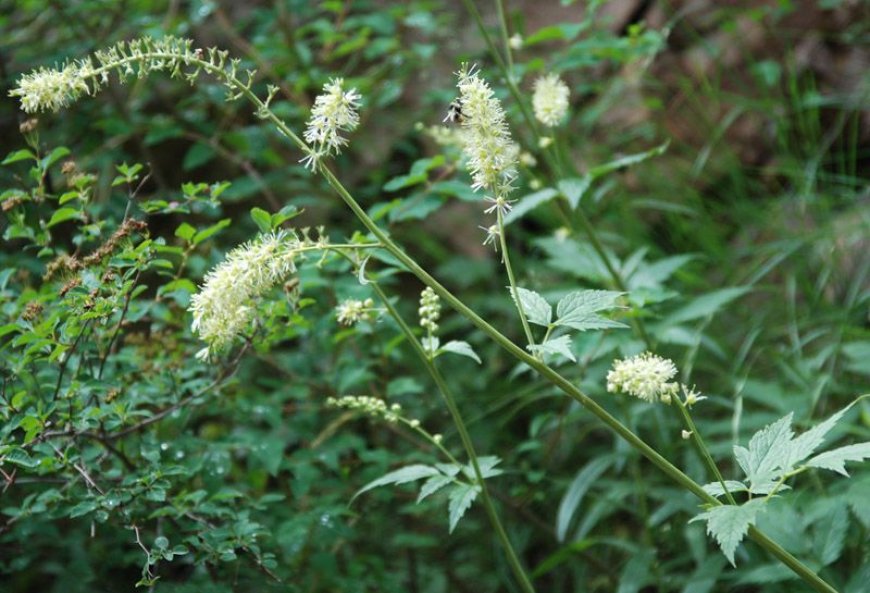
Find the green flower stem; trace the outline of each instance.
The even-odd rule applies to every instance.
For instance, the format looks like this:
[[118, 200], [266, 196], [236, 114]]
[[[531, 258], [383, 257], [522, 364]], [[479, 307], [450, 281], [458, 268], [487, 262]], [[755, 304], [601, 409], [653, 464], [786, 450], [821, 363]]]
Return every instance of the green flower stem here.
[[451, 390], [435, 365], [430, 353], [425, 350], [410, 328], [392, 304], [377, 282], [372, 280], [371, 285], [424, 365], [437, 386], [443, 397], [471, 464], [478, 484], [485, 509], [491, 523], [497, 534], [514, 574], [524, 593], [535, 593], [535, 590], [516, 554], [496, 511], [480, 468], [475, 448]]
[[673, 396], [673, 400], [679, 411], [685, 424], [686, 428], [690, 433], [692, 441], [702, 461], [707, 467], [713, 477], [719, 482], [723, 489], [730, 505], [737, 505], [737, 503], [726, 486], [724, 478], [712, 457], [705, 443], [692, 418], [687, 406], [680, 400], [679, 396]]
[[512, 75], [513, 69], [513, 62], [509, 39], [509, 35], [503, 2], [503, 0], [496, 0], [496, 4], [499, 20], [502, 41], [507, 62], [507, 68], [510, 75]]
[[[400, 248], [367, 214], [329, 169], [320, 163], [318, 169], [328, 183], [371, 234], [415, 276], [432, 289], [455, 310], [465, 317], [511, 355], [528, 365], [570, 397], [577, 401], [647, 458], [665, 474], [706, 503], [712, 505], [722, 505], [720, 501], [705, 492], [702, 487], [671, 463], [562, 375], [515, 344], [472, 310], [443, 286]], [[255, 107], [258, 114], [275, 125], [277, 130], [307, 154], [308, 146], [245, 84], [225, 71], [203, 60], [190, 58], [189, 62], [238, 89], [238, 94], [248, 99]], [[838, 593], [835, 589], [800, 561], [757, 529], [751, 526], [748, 533], [751, 538], [790, 568], [819, 593]], [[170, 59], [178, 56], [168, 52], [144, 52], [138, 56], [127, 57], [122, 62], [143, 61], [150, 57]], [[467, 6], [471, 0], [464, 0]]]
[[529, 346], [534, 346], [535, 342], [531, 330], [518, 290], [509, 255], [506, 237], [506, 228], [503, 221], [503, 214], [501, 208], [496, 208], [497, 216], [497, 224], [502, 257], [509, 280], [511, 294], [518, 310], [527, 341]]

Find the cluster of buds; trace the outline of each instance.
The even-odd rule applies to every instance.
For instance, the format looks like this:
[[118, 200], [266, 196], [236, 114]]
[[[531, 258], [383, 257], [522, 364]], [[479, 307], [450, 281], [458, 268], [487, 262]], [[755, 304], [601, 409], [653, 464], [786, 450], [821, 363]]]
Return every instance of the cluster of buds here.
[[366, 321], [370, 320], [374, 304], [373, 299], [369, 298], [364, 300], [350, 299], [346, 299], [336, 307], [336, 316], [339, 323], [346, 326], [351, 326], [361, 321]]
[[438, 328], [437, 322], [440, 317], [441, 306], [439, 296], [429, 287], [427, 287], [421, 292], [420, 305], [418, 312], [420, 319], [420, 326], [431, 334], [437, 332]]
[[[402, 409], [401, 405], [396, 403], [389, 405], [382, 399], [370, 396], [361, 396], [347, 395], [339, 398], [329, 397], [326, 402], [328, 406], [333, 407], [359, 411], [375, 418], [382, 418], [389, 422], [396, 422], [402, 419], [401, 413]], [[409, 423], [416, 422], [416, 426], [419, 426], [419, 421], [408, 421]]]
[[623, 392], [652, 403], [658, 401], [668, 404], [682, 391], [684, 398], [683, 402], [688, 408], [705, 398], [699, 395], [695, 390], [672, 380], [677, 375], [677, 369], [674, 362], [651, 353], [647, 352], [627, 359], [615, 361], [612, 369], [607, 374], [607, 392]]

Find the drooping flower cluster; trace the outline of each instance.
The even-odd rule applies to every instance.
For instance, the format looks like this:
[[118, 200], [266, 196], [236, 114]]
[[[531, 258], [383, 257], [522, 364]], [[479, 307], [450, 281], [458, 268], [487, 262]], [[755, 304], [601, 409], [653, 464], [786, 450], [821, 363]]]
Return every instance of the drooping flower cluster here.
[[439, 296], [429, 287], [427, 287], [421, 292], [420, 305], [418, 312], [420, 319], [420, 326], [425, 329], [430, 333], [434, 333], [438, 331], [438, 326], [437, 322], [440, 317], [441, 306]]
[[[51, 69], [43, 68], [22, 76], [18, 82], [18, 86], [10, 91], [9, 96], [20, 98], [22, 108], [25, 112], [56, 111], [69, 105], [84, 95], [93, 95], [108, 83], [110, 73], [115, 72], [122, 83], [130, 77], [142, 78], [152, 72], [166, 71], [176, 78], [182, 76], [191, 81], [203, 71], [213, 74], [228, 87], [229, 98], [239, 97], [242, 87], [249, 89], [254, 75], [253, 71], [240, 72], [239, 60], [229, 60], [227, 52], [211, 48], [205, 51], [193, 48], [193, 40], [167, 36], [160, 39], [142, 38], [120, 43], [78, 61], [70, 62], [59, 68]], [[240, 73], [246, 82], [239, 81]]]
[[346, 326], [350, 326], [362, 321], [370, 320], [372, 309], [374, 305], [373, 299], [369, 298], [364, 300], [350, 299], [346, 299], [336, 307], [336, 316], [339, 323]]
[[647, 352], [627, 359], [616, 361], [607, 376], [607, 392], [624, 392], [649, 402], [660, 400], [667, 402], [676, 394], [679, 388], [679, 384], [671, 381], [677, 373], [676, 367], [672, 361]]
[[517, 175], [518, 145], [512, 141], [503, 109], [500, 102], [486, 81], [482, 79], [475, 67], [464, 66], [458, 73], [459, 102], [461, 106], [461, 123], [464, 133], [462, 137], [463, 151], [466, 155], [473, 182], [473, 190], [481, 189], [494, 194], [494, 199], [503, 201], [513, 188], [513, 182]]
[[192, 297], [189, 309], [193, 315], [192, 329], [208, 345], [196, 355], [203, 360], [225, 349], [238, 334], [249, 327], [255, 316], [256, 300], [296, 270], [295, 260], [308, 242], [285, 230], [274, 233], [263, 234], [231, 251], [223, 262], [214, 268], [207, 274], [199, 292]]
[[316, 99], [303, 137], [310, 146], [310, 152], [302, 161], [307, 167], [313, 170], [320, 158], [341, 153], [341, 149], [349, 142], [339, 132], [352, 132], [359, 124], [358, 110], [361, 98], [356, 89], [343, 90], [343, 79], [337, 78], [325, 83], [322, 93]]
[[532, 103], [535, 116], [540, 122], [549, 127], [553, 127], [559, 124], [569, 109], [569, 96], [570, 92], [568, 87], [556, 73], [539, 78], [535, 82]]

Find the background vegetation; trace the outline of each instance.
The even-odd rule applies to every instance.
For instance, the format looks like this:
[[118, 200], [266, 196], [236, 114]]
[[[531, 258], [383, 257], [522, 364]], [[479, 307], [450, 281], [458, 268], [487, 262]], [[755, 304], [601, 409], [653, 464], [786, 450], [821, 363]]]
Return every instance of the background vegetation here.
[[[734, 3], [660, 1], [506, 3], [508, 30], [522, 37], [511, 66], [525, 94], [538, 74], [558, 71], [571, 87], [571, 118], [554, 135], [567, 176], [555, 181], [463, 3], [422, 0], [403, 2], [201, 2], [0, 0], [0, 74], [5, 98], [20, 74], [141, 35], [177, 35], [229, 50], [259, 72], [256, 87], [279, 85], [274, 109], [298, 130], [327, 79], [341, 75], [364, 96], [361, 125], [333, 169], [372, 215], [447, 286], [519, 343], [523, 338], [497, 254], [482, 244], [486, 219], [453, 147], [440, 145], [428, 127], [440, 124], [455, 93], [453, 73], [461, 60], [479, 63], [505, 103], [515, 135], [536, 158], [525, 162], [517, 195], [543, 203], [510, 224], [510, 239], [521, 285], [555, 298], [579, 288], [617, 289], [579, 226], [545, 198], [549, 187], [575, 197], [601, 237], [648, 335], [631, 330], [579, 334], [561, 371], [698, 481], [710, 481], [671, 410], [606, 394], [604, 377], [613, 360], [652, 345], [709, 398], [695, 409], [696, 422], [727, 478], [739, 477], [731, 447], [790, 411], [800, 429], [814, 425], [867, 391], [870, 372], [868, 159], [868, 3], [831, 0]], [[327, 398], [361, 392], [399, 403], [457, 454], [460, 444], [437, 392], [392, 322], [384, 318], [346, 328], [336, 322], [334, 308], [342, 299], [372, 296], [340, 259], [312, 260], [264, 307], [258, 338], [214, 364], [198, 362], [187, 306], [205, 272], [259, 229], [252, 208], [283, 214], [295, 227], [323, 225], [336, 242], [361, 229], [328, 187], [298, 164], [302, 155], [240, 103], [225, 103], [223, 87], [153, 76], [30, 122], [10, 97], [0, 101], [1, 248], [0, 253], [0, 571], [3, 591], [129, 591], [137, 582], [158, 591], [511, 591], [515, 586], [481, 508], [473, 507], [449, 537], [444, 498], [436, 495], [416, 505], [416, 491], [406, 486], [374, 490], [347, 504], [361, 486], [403, 464], [436, 460], [432, 447], [409, 430], [324, 406]], [[501, 456], [504, 474], [489, 481], [511, 537], [540, 591], [802, 591], [807, 587], [751, 542], [739, 548], [734, 570], [696, 522], [697, 500], [660, 474], [581, 408], [505, 355], [457, 315], [445, 310], [440, 333], [472, 343], [484, 364], [460, 357], [439, 358], [481, 454]], [[853, 465], [851, 481], [813, 474], [770, 505], [759, 526], [845, 593], [870, 591], [870, 472]], [[380, 281], [413, 320], [422, 284], [398, 270]], [[843, 443], [869, 440], [870, 407], [858, 404], [834, 437]], [[664, 153], [632, 166], [595, 167], [666, 144]], [[498, 39], [496, 3], [478, 6]]]

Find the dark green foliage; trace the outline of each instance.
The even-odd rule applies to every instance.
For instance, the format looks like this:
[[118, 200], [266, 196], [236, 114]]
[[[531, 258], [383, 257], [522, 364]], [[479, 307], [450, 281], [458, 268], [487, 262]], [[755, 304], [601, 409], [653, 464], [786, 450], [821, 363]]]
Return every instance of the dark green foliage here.
[[[279, 86], [272, 108], [300, 132], [315, 96], [330, 77], [342, 76], [364, 96], [361, 125], [331, 167], [375, 220], [452, 291], [517, 343], [525, 340], [498, 255], [481, 244], [490, 223], [453, 147], [438, 145], [424, 129], [441, 122], [455, 92], [452, 73], [461, 59], [479, 62], [507, 109], [514, 136], [537, 161], [523, 165], [507, 232], [522, 299], [538, 344], [532, 349], [699, 483], [713, 483], [674, 409], [606, 393], [606, 374], [613, 360], [651, 348], [677, 362], [681, 380], [709, 397], [691, 412], [726, 480], [745, 479], [732, 448], [787, 414], [799, 435], [845, 407], [870, 386], [868, 215], [866, 93], [797, 60], [791, 47], [797, 8], [787, 1], [767, 8], [710, 7], [697, 18], [663, 2], [666, 24], [614, 23], [602, 2], [554, 2], [533, 19], [537, 5], [508, 5], [508, 24], [526, 43], [512, 58], [524, 94], [539, 73], [559, 72], [572, 89], [571, 117], [548, 152], [541, 149], [461, 4], [422, 0], [407, 2], [58, 2], [0, 0], [0, 65], [7, 92], [20, 74], [142, 35], [179, 35], [228, 50], [257, 72], [254, 91]], [[30, 123], [11, 98], [0, 100], [0, 203], [0, 588], [4, 591], [131, 591], [137, 584], [159, 592], [308, 591], [518, 591], [480, 502], [472, 479], [423, 497], [409, 484], [376, 488], [353, 500], [359, 489], [404, 466], [422, 467], [419, 487], [448, 473], [436, 447], [405, 427], [326, 407], [327, 397], [366, 393], [401, 405], [462, 460], [460, 442], [435, 386], [392, 319], [383, 314], [349, 328], [336, 323], [336, 304], [374, 296], [345, 258], [311, 253], [291, 279], [259, 304], [257, 327], [219, 360], [202, 363], [187, 306], [205, 274], [231, 249], [262, 231], [321, 226], [334, 242], [364, 241], [359, 225], [324, 182], [300, 166], [301, 153], [242, 102], [225, 102], [225, 88], [204, 77], [194, 88], [167, 76], [149, 76]], [[692, 518], [700, 505], [574, 402], [505, 354], [456, 313], [443, 311], [437, 365], [449, 380], [480, 454], [502, 460], [487, 482], [511, 539], [539, 591], [693, 592], [810, 590], [755, 544], [727, 545], [735, 570]], [[844, 593], [861, 593], [869, 580], [870, 480], [866, 466], [849, 463], [850, 481], [813, 468], [758, 512], [756, 525]], [[379, 251], [365, 265], [413, 326], [422, 286], [391, 257]], [[808, 2], [820, 17], [848, 14], [853, 22], [831, 42], [866, 59], [866, 10], [848, 3]], [[863, 399], [844, 417], [817, 452], [870, 440], [870, 408]], [[736, 65], [722, 41], [749, 23], [759, 24], [771, 46]], [[708, 66], [689, 71], [676, 66], [688, 47]], [[588, 217], [620, 286], [583, 230]], [[480, 3], [488, 22], [497, 23], [494, 5]]]

